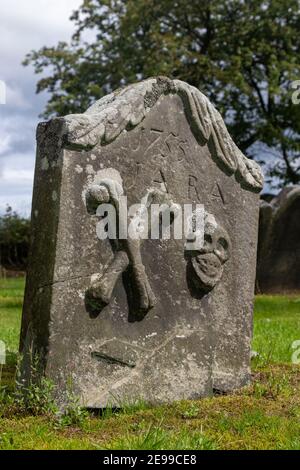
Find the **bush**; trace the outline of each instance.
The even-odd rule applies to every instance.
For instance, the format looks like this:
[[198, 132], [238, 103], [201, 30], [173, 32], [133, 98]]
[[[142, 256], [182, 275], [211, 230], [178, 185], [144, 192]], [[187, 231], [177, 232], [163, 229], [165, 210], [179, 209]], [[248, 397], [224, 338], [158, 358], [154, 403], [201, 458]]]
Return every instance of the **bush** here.
[[26, 269], [28, 256], [30, 235], [30, 220], [20, 216], [9, 206], [7, 206], [6, 213], [0, 217], [0, 267], [3, 267], [7, 269], [24, 270]]

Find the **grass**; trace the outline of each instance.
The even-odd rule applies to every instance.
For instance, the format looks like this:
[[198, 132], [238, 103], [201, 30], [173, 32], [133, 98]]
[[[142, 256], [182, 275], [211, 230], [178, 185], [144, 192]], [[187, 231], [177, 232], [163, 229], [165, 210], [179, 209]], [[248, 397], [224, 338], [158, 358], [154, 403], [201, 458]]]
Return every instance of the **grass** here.
[[279, 295], [273, 296], [261, 295], [256, 297], [255, 305], [253, 349], [260, 354], [260, 362], [266, 363], [273, 362], [291, 362], [291, 357], [293, 353], [292, 345], [294, 341], [300, 340], [300, 296], [283, 296]]
[[[300, 296], [257, 296], [255, 304], [253, 349], [259, 354], [253, 363], [253, 380], [251, 386], [229, 395], [193, 401], [183, 401], [164, 406], [151, 407], [143, 402], [131, 405], [126, 403], [118, 412], [108, 409], [101, 415], [90, 414], [76, 425], [62, 426], [52, 416], [33, 416], [28, 413], [18, 411], [10, 402], [5, 402], [0, 405], [0, 449], [144, 449], [148, 450], [161, 449], [190, 449], [194, 450], [235, 449], [287, 449], [300, 450], [300, 365], [292, 364], [292, 343], [300, 338]], [[24, 282], [21, 278], [16, 280], [0, 281], [0, 338], [8, 344], [10, 368], [17, 355], [20, 319]]]
[[23, 303], [24, 287], [25, 283], [24, 278], [14, 278], [12, 279], [0, 279], [0, 340], [5, 343], [7, 352], [7, 363], [12, 365], [15, 363], [19, 345], [19, 337], [22, 305]]
[[112, 450], [141, 449], [150, 450], [161, 449], [165, 450], [172, 449], [212, 450], [225, 449], [300, 449], [300, 371], [298, 366], [276, 365], [255, 372], [252, 385], [239, 392], [230, 395], [194, 401], [182, 401], [166, 406], [152, 407], [122, 411], [102, 416], [89, 415], [80, 426], [61, 427], [53, 420], [46, 416], [15, 415], [9, 412], [0, 412], [0, 449], [107, 449]]

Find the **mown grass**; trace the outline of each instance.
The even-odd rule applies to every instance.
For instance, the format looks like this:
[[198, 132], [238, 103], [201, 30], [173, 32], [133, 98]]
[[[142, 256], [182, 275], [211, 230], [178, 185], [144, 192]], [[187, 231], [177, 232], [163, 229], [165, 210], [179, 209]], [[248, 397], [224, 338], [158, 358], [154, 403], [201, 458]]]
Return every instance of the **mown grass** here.
[[0, 449], [133, 449], [137, 450], [174, 449], [210, 450], [227, 449], [300, 449], [300, 366], [274, 365], [256, 372], [251, 386], [231, 395], [204, 399], [195, 401], [181, 401], [168, 406], [148, 407], [137, 405], [122, 411], [97, 416], [91, 415], [78, 426], [60, 427], [55, 420], [46, 416], [14, 415], [8, 411], [0, 413]]
[[21, 318], [21, 312], [23, 303], [23, 299], [25, 282], [24, 278], [16, 278], [10, 279], [0, 279], [0, 340], [4, 342], [6, 346], [7, 356], [7, 363], [12, 365], [16, 362], [16, 358], [19, 346], [19, 338]]
[[[226, 396], [221, 396], [194, 401], [183, 401], [165, 406], [150, 407], [146, 403], [124, 404], [123, 409], [116, 411], [108, 409], [101, 415], [90, 414], [76, 425], [63, 426], [52, 416], [33, 416], [25, 412], [21, 412], [9, 402], [3, 402], [0, 406], [0, 449], [144, 449], [148, 450], [161, 449], [190, 449], [194, 450], [233, 449], [287, 449], [300, 450], [300, 365], [292, 364], [291, 359], [293, 351], [292, 344], [295, 340], [300, 340], [300, 296], [257, 296], [255, 305], [253, 349], [259, 354], [253, 363], [253, 380], [251, 386]], [[18, 347], [18, 339], [24, 280], [0, 281], [0, 338], [7, 343], [11, 359], [15, 359]]]
[[286, 296], [277, 295], [273, 296], [261, 295], [256, 297], [254, 315], [254, 324], [253, 349], [260, 354], [259, 361], [260, 364], [267, 364], [270, 362], [283, 362], [290, 363], [293, 352], [292, 346], [294, 342], [300, 340], [300, 295]]

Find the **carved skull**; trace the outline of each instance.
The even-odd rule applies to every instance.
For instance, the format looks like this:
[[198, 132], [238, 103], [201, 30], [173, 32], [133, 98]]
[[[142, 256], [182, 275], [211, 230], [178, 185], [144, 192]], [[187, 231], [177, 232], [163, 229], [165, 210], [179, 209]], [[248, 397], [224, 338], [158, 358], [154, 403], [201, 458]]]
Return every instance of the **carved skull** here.
[[205, 223], [204, 228], [204, 242], [202, 247], [195, 251], [189, 252], [191, 264], [193, 269], [193, 280], [196, 287], [206, 293], [212, 290], [222, 277], [224, 265], [230, 257], [231, 244], [229, 236], [225, 229], [215, 222], [211, 222], [208, 218]]

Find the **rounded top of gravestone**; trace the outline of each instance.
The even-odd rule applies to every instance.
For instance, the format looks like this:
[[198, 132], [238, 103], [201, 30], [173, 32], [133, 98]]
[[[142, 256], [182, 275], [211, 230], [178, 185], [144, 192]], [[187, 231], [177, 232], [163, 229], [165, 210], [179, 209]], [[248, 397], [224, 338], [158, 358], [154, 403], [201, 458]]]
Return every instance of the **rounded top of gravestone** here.
[[89, 108], [85, 113], [69, 115], [63, 118], [56, 118], [62, 120], [64, 129], [63, 140], [66, 148], [86, 150], [90, 150], [99, 145], [106, 145], [115, 140], [124, 131], [129, 131], [134, 128], [146, 118], [148, 112], [153, 109], [160, 99], [176, 95], [181, 98], [187, 120], [196, 139], [201, 146], [207, 145], [212, 158], [221, 169], [228, 175], [234, 174], [237, 181], [246, 189], [256, 192], [260, 192], [263, 186], [263, 176], [259, 165], [245, 156], [234, 143], [220, 114], [210, 102], [207, 97], [196, 88], [180, 80], [172, 80], [166, 77], [158, 77], [145, 80], [118, 90], [102, 98]]
[[282, 206], [300, 196], [300, 186], [294, 185], [290, 186], [289, 186], [282, 189], [279, 194], [274, 197], [271, 202], [272, 206], [276, 209], [277, 209]]

